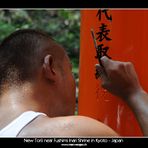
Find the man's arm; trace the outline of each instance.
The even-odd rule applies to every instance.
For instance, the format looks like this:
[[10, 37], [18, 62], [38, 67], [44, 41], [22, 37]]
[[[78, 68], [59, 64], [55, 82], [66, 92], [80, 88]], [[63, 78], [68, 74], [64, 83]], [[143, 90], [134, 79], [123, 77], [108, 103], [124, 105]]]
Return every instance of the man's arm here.
[[123, 62], [111, 60], [104, 56], [101, 59], [103, 66], [102, 68], [100, 65], [96, 65], [96, 68], [99, 74], [100, 74], [100, 78], [102, 82], [102, 87], [106, 89], [111, 93], [122, 98], [125, 102], [126, 101], [133, 111], [140, 125], [144, 135], [147, 136], [148, 136], [148, 95], [142, 88], [140, 84], [136, 73], [133, 65], [129, 62]]
[[132, 109], [135, 114], [137, 119], [139, 122], [139, 123], [144, 135], [147, 136], [148, 136], [148, 95], [145, 91], [141, 90], [142, 91], [135, 92], [135, 94], [134, 94], [131, 96], [130, 96], [128, 100], [129, 100], [128, 103], [129, 105]]

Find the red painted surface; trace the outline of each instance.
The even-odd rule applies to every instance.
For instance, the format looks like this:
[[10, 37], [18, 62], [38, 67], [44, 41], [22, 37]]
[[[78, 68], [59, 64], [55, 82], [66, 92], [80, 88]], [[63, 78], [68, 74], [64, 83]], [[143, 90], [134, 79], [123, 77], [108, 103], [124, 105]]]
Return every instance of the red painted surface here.
[[100, 85], [100, 81], [95, 79], [95, 69], [94, 65], [99, 62], [95, 59], [96, 53], [94, 45], [90, 31], [92, 27], [96, 33], [99, 29], [100, 25], [103, 22], [108, 25], [110, 32], [108, 36], [113, 39], [112, 41], [104, 42], [105, 45], [110, 47], [108, 53], [114, 60], [127, 61], [131, 61], [135, 66], [136, 71], [140, 80], [141, 84], [146, 91], [148, 91], [148, 29], [148, 10], [110, 10], [109, 14], [113, 15], [112, 16], [112, 22], [105, 20], [105, 17], [102, 18], [101, 23], [96, 16], [98, 10], [81, 10], [81, 22], [80, 59], [80, 72], [79, 95], [79, 114], [88, 116], [96, 119], [110, 126], [122, 136], [142, 136], [141, 131], [138, 123], [135, 117], [132, 112], [129, 108], [121, 99], [114, 96], [102, 89]]

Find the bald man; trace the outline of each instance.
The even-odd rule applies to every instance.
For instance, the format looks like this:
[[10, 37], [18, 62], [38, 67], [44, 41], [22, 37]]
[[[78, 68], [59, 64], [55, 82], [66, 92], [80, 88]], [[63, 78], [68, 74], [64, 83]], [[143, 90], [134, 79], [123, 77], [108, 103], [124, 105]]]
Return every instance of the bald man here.
[[28, 30], [20, 30], [13, 33], [9, 36], [1, 43], [0, 48], [0, 137], [25, 137], [68, 136], [117, 136], [117, 133], [112, 130], [111, 128], [100, 122], [96, 120], [92, 119], [88, 117], [78, 116], [74, 116], [75, 106], [75, 82], [71, 70], [72, 70], [72, 66], [68, 57], [64, 49], [58, 44], [47, 34], [41, 31], [26, 29]]
[[[25, 137], [68, 136], [119, 136], [116, 132], [104, 124], [88, 117], [80, 116], [74, 116], [75, 104], [75, 82], [71, 70], [72, 70], [72, 66], [68, 57], [64, 49], [47, 34], [41, 31], [26, 29], [28, 30], [20, 30], [13, 33], [2, 42], [0, 46], [0, 137]], [[137, 103], [143, 102], [143, 95], [147, 97], [147, 96], [142, 90], [135, 72], [133, 66], [124, 62], [113, 61], [103, 57], [102, 59], [103, 67], [98, 65], [96, 66], [101, 78], [103, 86], [112, 93], [119, 96], [124, 99], [129, 100], [133, 110], [136, 111], [138, 106]], [[145, 123], [147, 126], [147, 122], [142, 122], [147, 112], [146, 113], [147, 101], [144, 105], [145, 110], [143, 111], [141, 106], [136, 114], [143, 128], [145, 136], [147, 133]], [[131, 101], [136, 99], [136, 100], [140, 101], [136, 103]], [[125, 68], [128, 70], [125, 76]], [[143, 115], [143, 117], [139, 116]]]

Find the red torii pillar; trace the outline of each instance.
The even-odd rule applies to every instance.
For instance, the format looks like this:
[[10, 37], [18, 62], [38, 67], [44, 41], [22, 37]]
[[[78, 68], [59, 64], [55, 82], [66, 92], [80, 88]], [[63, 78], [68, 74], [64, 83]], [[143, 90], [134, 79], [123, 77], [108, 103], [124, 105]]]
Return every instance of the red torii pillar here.
[[[100, 81], [95, 79], [95, 69], [94, 65], [99, 61], [95, 59], [96, 53], [93, 41], [90, 30], [93, 28], [95, 32], [99, 29], [101, 23], [96, 16], [98, 9], [94, 10], [81, 10], [81, 15], [80, 52], [80, 67], [79, 98], [79, 105], [78, 109], [79, 111], [79, 115], [83, 115], [91, 117], [103, 122], [112, 128], [122, 136], [141, 136], [142, 134], [141, 130], [137, 121], [134, 115], [130, 109], [123, 100], [119, 98], [112, 95], [101, 88]], [[109, 38], [110, 36], [113, 40], [105, 43], [109, 48], [108, 55], [112, 57], [112, 59], [116, 60], [125, 61], [131, 61], [134, 65], [139, 78], [141, 84], [146, 91], [148, 91], [148, 65], [147, 67], [148, 59], [148, 10], [109, 10], [108, 13], [112, 15], [112, 21], [105, 20], [105, 14], [102, 15], [102, 21], [107, 24], [110, 30]]]

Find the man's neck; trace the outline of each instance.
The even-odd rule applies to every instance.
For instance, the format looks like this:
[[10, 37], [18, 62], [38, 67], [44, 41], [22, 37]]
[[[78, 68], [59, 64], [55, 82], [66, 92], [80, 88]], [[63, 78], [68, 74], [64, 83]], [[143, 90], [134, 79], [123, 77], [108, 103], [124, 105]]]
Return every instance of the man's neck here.
[[33, 98], [34, 94], [34, 92], [32, 88], [32, 85], [28, 83], [25, 84], [21, 86], [18, 86], [8, 87], [4, 89], [3, 90], [2, 94], [0, 98], [0, 110], [3, 111], [7, 112], [9, 108], [13, 113], [13, 111], [18, 112], [20, 112], [25, 111], [30, 109], [35, 110], [39, 110], [39, 106], [37, 100], [36, 100]]
[[5, 116], [9, 114], [9, 118], [10, 116], [13, 118], [17, 117], [20, 114], [26, 111], [32, 110], [33, 111], [42, 112], [46, 114], [50, 117], [53, 117], [60, 116], [63, 108], [62, 104], [57, 93], [54, 92], [55, 88], [52, 87], [50, 88], [47, 86], [42, 85], [42, 83], [36, 84], [26, 83], [20, 86], [6, 87], [5, 88], [1, 94], [0, 99], [0, 110], [1, 114], [0, 115], [0, 119], [5, 118]]
[[5, 89], [3, 89], [3, 91], [0, 97], [0, 113], [1, 111], [0, 118], [0, 129], [4, 127], [21, 114], [26, 111], [33, 110], [31, 111], [45, 112], [46, 114], [46, 110], [43, 110], [40, 106], [40, 102], [39, 104], [37, 97], [35, 100], [34, 95], [35, 97], [32, 84], [27, 83], [21, 86], [5, 87]]

